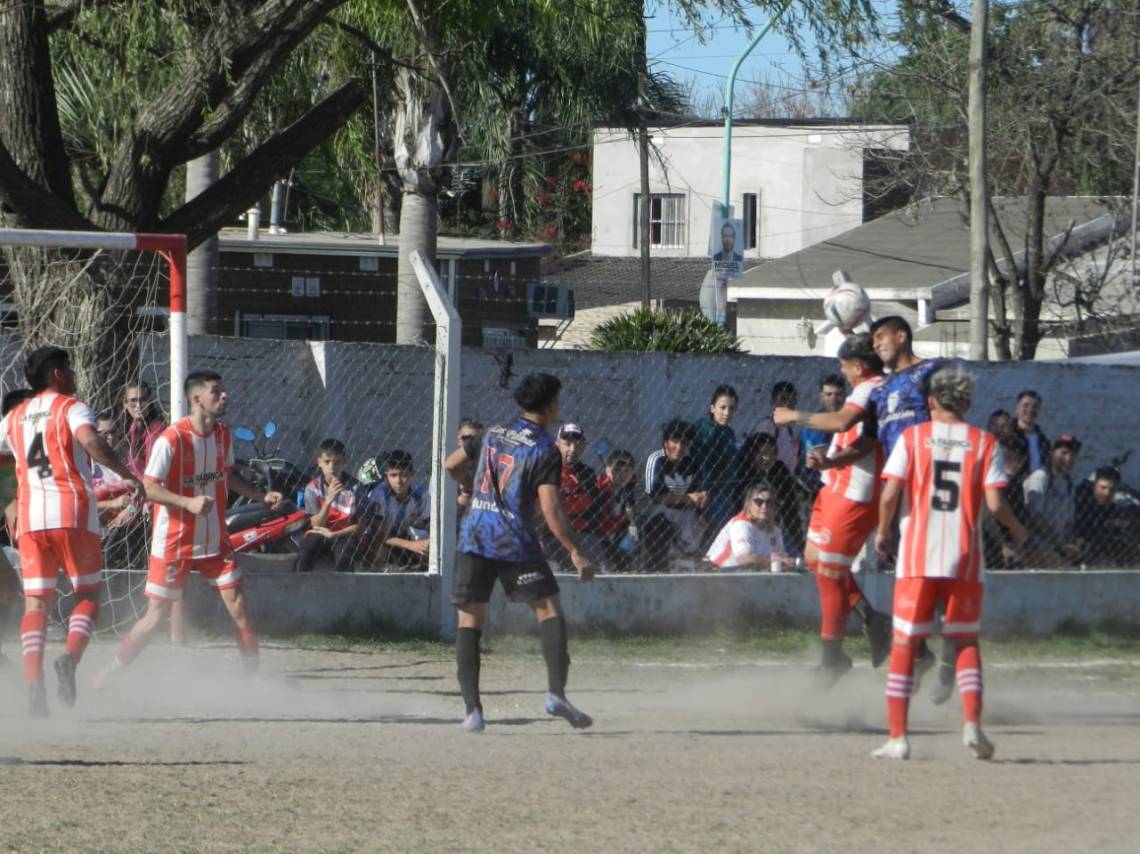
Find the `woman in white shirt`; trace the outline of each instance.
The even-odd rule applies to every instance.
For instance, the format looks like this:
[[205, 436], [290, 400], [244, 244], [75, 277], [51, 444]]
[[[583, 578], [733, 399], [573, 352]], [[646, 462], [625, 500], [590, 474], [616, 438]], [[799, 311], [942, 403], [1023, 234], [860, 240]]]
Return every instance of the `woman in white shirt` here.
[[779, 572], [783, 570], [787, 554], [780, 529], [775, 523], [775, 508], [769, 486], [764, 483], [758, 483], [746, 489], [742, 510], [721, 529], [706, 554], [706, 560], [710, 561], [714, 570], [750, 569]]

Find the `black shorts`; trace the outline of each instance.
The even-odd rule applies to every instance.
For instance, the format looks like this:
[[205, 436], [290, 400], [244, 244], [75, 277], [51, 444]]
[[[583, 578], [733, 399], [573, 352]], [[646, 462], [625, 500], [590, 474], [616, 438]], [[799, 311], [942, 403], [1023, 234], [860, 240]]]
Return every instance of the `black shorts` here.
[[559, 587], [552, 571], [544, 561], [529, 563], [516, 563], [486, 558], [478, 555], [458, 553], [455, 564], [451, 600], [454, 605], [487, 603], [490, 599], [496, 579], [500, 582], [509, 601], [527, 603], [536, 602], [559, 593]]

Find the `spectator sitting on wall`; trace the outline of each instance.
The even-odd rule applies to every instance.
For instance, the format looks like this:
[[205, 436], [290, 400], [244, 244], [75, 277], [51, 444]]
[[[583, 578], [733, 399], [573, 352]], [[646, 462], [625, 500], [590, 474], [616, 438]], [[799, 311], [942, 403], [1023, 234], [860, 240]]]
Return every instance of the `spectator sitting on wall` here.
[[[812, 498], [822, 484], [820, 472], [802, 465], [813, 451], [825, 453], [831, 442], [831, 435], [805, 427], [800, 432], [800, 447], [799, 460], [801, 464], [800, 477], [811, 493]], [[826, 376], [821, 380], [819, 388], [819, 412], [837, 412], [843, 407], [846, 397], [846, 383], [842, 375], [833, 373]], [[777, 429], [772, 421], [772, 429]]]
[[304, 488], [304, 510], [309, 515], [310, 527], [300, 539], [294, 570], [301, 572], [311, 571], [318, 560], [330, 558], [337, 572], [350, 571], [361, 541], [360, 513], [363, 503], [363, 486], [345, 470], [346, 447], [339, 439], [327, 438], [319, 444], [316, 456], [317, 475]]
[[606, 513], [599, 522], [598, 531], [605, 561], [620, 571], [628, 570], [632, 560], [636, 543], [630, 531], [636, 499], [636, 469], [634, 457], [629, 451], [617, 449], [610, 452], [606, 458], [605, 475], [597, 481]]
[[695, 435], [695, 428], [688, 422], [675, 418], [663, 425], [662, 448], [648, 456], [644, 476], [644, 490], [652, 505], [645, 523], [640, 528], [643, 568], [649, 571], [668, 571], [668, 562], [673, 552], [688, 556], [699, 552], [704, 529], [700, 514], [708, 502], [708, 494], [701, 483], [699, 470], [688, 451]]
[[430, 492], [426, 486], [413, 483], [415, 469], [411, 454], [402, 450], [392, 450], [384, 454], [380, 465], [384, 479], [369, 490], [364, 511], [364, 523], [373, 567], [382, 570], [423, 571], [429, 554]]
[[[769, 434], [775, 438], [778, 458], [791, 474], [798, 472], [801, 460], [799, 431], [795, 427], [776, 425], [773, 414], [777, 408], [795, 409], [798, 402], [798, 394], [794, 384], [788, 381], [779, 381], [772, 386], [770, 396], [771, 407], [768, 415], [761, 419], [757, 428], [757, 432]], [[837, 407], [835, 411], [842, 407], [842, 399]], [[829, 438], [823, 443], [829, 444]]]
[[1047, 464], [1029, 475], [1024, 482], [1025, 518], [1031, 535], [1024, 551], [1026, 565], [1031, 568], [1053, 568], [1073, 565], [1080, 557], [1081, 551], [1077, 543], [1074, 529], [1075, 515], [1075, 485], [1071, 476], [1081, 445], [1076, 438], [1068, 434], [1061, 434], [1054, 443]]
[[[1028, 444], [1024, 436], [1009, 424], [998, 439], [1004, 471], [1008, 484], [1005, 491], [1006, 500], [1018, 520], [1026, 518], [1023, 487], [1029, 473], [1027, 462]], [[1007, 529], [986, 512], [983, 519], [983, 542], [987, 567], [1013, 569], [1023, 566], [1021, 553], [1016, 547]]]
[[1050, 458], [1050, 443], [1037, 422], [1042, 408], [1042, 398], [1036, 391], [1026, 389], [1018, 394], [1015, 410], [1016, 419], [1015, 428], [1026, 437], [1029, 449], [1028, 462], [1030, 472], [1036, 472], [1047, 464]]
[[1091, 566], [1114, 566], [1133, 565], [1138, 557], [1137, 538], [1140, 531], [1131, 529], [1129, 521], [1115, 500], [1122, 481], [1120, 472], [1112, 467], [1102, 467], [1095, 471], [1092, 481], [1084, 481], [1077, 487], [1075, 531], [1083, 550], [1083, 562]]
[[[457, 433], [457, 448], [466, 448], [469, 442], [476, 442], [480, 440], [485, 428], [482, 422], [472, 417], [463, 417], [460, 421]], [[457, 501], [459, 508], [459, 514], [460, 518], [467, 508], [471, 495], [469, 491], [461, 484], [458, 491]]]
[[[769, 485], [774, 504], [770, 512], [783, 531], [783, 537], [788, 549], [786, 553], [795, 556], [802, 554], [805, 535], [800, 509], [800, 486], [784, 462], [777, 458], [777, 441], [773, 435], [761, 432], [747, 436], [740, 455], [741, 463], [737, 475], [739, 482], [746, 485], [762, 482]], [[740, 501], [744, 499], [743, 490], [740, 494]]]
[[689, 452], [698, 470], [702, 488], [707, 494], [707, 503], [702, 510], [710, 537], [734, 514], [737, 505], [735, 499], [736, 480], [735, 476], [737, 452], [736, 435], [730, 425], [737, 413], [738, 397], [736, 390], [731, 385], [720, 385], [713, 391], [706, 416], [696, 423], [694, 436]]
[[987, 421], [986, 431], [1000, 439], [1008, 431], [1012, 430], [1012, 418], [1009, 412], [1003, 409], [997, 409], [991, 413]]
[[723, 527], [714, 540], [706, 555], [714, 570], [749, 569], [760, 571], [782, 571], [788, 562], [787, 553], [780, 528], [775, 522], [774, 505], [775, 501], [768, 485], [764, 483], [756, 483], [745, 489], [743, 506], [740, 512]]

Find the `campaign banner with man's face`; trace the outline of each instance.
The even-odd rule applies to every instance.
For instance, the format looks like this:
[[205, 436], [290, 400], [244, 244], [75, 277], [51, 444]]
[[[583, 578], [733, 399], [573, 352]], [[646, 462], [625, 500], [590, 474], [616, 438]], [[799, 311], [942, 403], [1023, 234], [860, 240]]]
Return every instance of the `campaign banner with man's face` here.
[[709, 252], [713, 270], [724, 277], [733, 277], [741, 275], [743, 268], [743, 219], [722, 218], [714, 216], [711, 221]]

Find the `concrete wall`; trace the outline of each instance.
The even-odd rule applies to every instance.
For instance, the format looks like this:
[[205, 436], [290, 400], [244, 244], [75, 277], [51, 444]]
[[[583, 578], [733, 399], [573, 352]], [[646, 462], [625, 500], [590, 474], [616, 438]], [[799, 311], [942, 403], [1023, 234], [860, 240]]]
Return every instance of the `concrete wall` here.
[[[776, 623], [806, 629], [818, 627], [818, 595], [813, 577], [803, 574], [741, 574], [733, 575], [605, 576], [583, 585], [568, 577], [560, 579], [565, 614], [572, 629], [627, 636], [708, 632], [715, 629]], [[272, 634], [324, 633], [370, 634], [387, 631], [434, 636], [440, 624], [441, 596], [438, 577], [395, 575], [285, 574], [252, 572], [247, 579], [247, 591], [256, 622]], [[1069, 621], [1092, 626], [1106, 622], [1140, 625], [1140, 572], [1107, 571], [1103, 572], [1042, 572], [992, 573], [988, 576], [983, 621], [986, 637], [1047, 636]], [[216, 595], [194, 577], [189, 596], [194, 624], [224, 632], [228, 621]], [[534, 630], [533, 617], [524, 605], [508, 604], [497, 589], [489, 613], [492, 632], [527, 633]], [[863, 578], [864, 589], [875, 607], [889, 609], [894, 577], [874, 574]]]
[[[862, 159], [864, 147], [907, 148], [907, 130], [896, 126], [790, 128], [739, 125], [734, 129], [730, 201], [741, 218], [744, 193], [759, 194], [759, 239], [757, 248], [746, 253], [750, 257], [778, 258], [848, 230], [862, 222]], [[711, 213], [722, 194], [722, 126], [650, 128], [654, 150], [649, 170], [652, 193], [680, 193], [686, 197], [686, 247], [653, 250], [661, 256], [707, 256]], [[602, 128], [595, 131], [593, 165], [592, 251], [600, 255], [629, 256], [638, 254], [633, 244], [634, 195], [639, 192], [638, 146], [625, 132]]]

